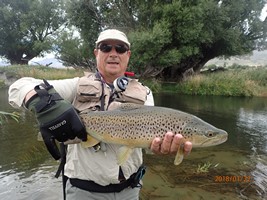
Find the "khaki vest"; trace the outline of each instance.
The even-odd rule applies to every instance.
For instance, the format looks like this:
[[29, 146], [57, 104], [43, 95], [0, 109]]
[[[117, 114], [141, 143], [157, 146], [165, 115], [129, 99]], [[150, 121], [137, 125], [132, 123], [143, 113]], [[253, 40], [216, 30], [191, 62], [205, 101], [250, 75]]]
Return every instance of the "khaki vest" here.
[[148, 92], [148, 89], [144, 86], [136, 79], [129, 79], [128, 85], [126, 87], [125, 91], [120, 92], [112, 91], [109, 85], [104, 82], [99, 75], [93, 73], [89, 73], [79, 79], [76, 95], [73, 103], [74, 107], [80, 111], [88, 110], [88, 109], [93, 111], [97, 110], [101, 110], [101, 98], [102, 100], [102, 104], [103, 110], [111, 110], [115, 107], [117, 103], [129, 103], [144, 104], [146, 100]]

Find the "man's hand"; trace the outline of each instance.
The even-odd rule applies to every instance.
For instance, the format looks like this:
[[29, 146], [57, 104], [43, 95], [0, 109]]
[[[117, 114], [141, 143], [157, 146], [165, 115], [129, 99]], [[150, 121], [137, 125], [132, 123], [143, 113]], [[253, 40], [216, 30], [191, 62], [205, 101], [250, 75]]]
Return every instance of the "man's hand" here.
[[172, 132], [167, 132], [164, 137], [163, 141], [159, 138], [158, 137], [153, 140], [151, 146], [151, 151], [156, 154], [175, 154], [178, 150], [182, 144], [184, 147], [184, 155], [189, 155], [192, 149], [192, 143], [188, 141], [185, 141], [184, 137], [180, 134], [176, 134], [175, 136]]
[[35, 87], [35, 93], [29, 100], [27, 97], [26, 107], [30, 110], [36, 114], [37, 119], [39, 123], [40, 131], [45, 143], [48, 150], [51, 154], [56, 160], [60, 158], [60, 154], [57, 147], [55, 143], [55, 139], [60, 142], [64, 142], [68, 140], [72, 140], [76, 138], [85, 141], [87, 140], [87, 134], [85, 128], [78, 115], [71, 103], [63, 99], [48, 82], [44, 80], [44, 84], [41, 84]]

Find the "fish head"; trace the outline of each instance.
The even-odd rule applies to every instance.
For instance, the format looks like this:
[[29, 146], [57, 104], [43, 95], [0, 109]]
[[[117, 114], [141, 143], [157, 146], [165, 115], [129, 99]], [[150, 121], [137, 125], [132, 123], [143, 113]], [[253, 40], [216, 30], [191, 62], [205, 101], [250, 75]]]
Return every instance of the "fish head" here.
[[182, 134], [187, 141], [191, 141], [194, 148], [195, 147], [205, 147], [218, 145], [225, 142], [226, 141], [228, 137], [228, 133], [225, 131], [221, 129], [217, 128], [195, 116], [192, 117], [192, 118], [185, 126]]

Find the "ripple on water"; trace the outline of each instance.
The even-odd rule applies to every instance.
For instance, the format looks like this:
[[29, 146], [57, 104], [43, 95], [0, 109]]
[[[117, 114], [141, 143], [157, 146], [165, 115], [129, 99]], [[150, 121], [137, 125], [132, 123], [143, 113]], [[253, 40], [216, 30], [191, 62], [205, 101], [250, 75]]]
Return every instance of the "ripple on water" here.
[[0, 172], [0, 199], [11, 200], [25, 200], [32, 199], [30, 200], [49, 199], [54, 200], [63, 199], [62, 190], [62, 186], [61, 179], [54, 178], [55, 173], [56, 169], [52, 164], [51, 166], [40, 166], [39, 168], [31, 169], [27, 173], [23, 172], [17, 172], [14, 170], [9, 170]]

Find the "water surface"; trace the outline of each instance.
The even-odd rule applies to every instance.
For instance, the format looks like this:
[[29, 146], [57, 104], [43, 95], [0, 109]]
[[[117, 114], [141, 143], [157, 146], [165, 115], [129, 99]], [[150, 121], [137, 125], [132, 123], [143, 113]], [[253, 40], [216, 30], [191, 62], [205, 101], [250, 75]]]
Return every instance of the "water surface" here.
[[[142, 200], [162, 199], [166, 200], [176, 199], [183, 200], [216, 199], [253, 199], [258, 200], [267, 199], [267, 119], [267, 98], [246, 98], [189, 96], [173, 94], [155, 94], [155, 103], [160, 106], [170, 107], [194, 114], [217, 127], [226, 130], [229, 134], [229, 138], [226, 143], [213, 147], [193, 149], [192, 153], [178, 166], [173, 165], [174, 156], [166, 156], [144, 155], [144, 161], [148, 168], [144, 178], [144, 184], [141, 195]], [[18, 123], [11, 120], [1, 126], [0, 135], [0, 199], [13, 200], [62, 199], [61, 179], [54, 178], [58, 163], [52, 159], [46, 150], [42, 142], [37, 141], [38, 128], [35, 119], [31, 113], [21, 110], [22, 117]], [[0, 110], [11, 112], [15, 110], [7, 104], [7, 89], [0, 89]]]

